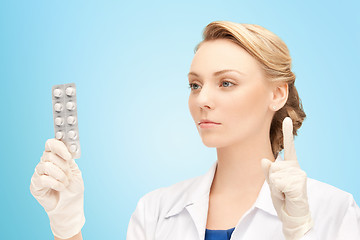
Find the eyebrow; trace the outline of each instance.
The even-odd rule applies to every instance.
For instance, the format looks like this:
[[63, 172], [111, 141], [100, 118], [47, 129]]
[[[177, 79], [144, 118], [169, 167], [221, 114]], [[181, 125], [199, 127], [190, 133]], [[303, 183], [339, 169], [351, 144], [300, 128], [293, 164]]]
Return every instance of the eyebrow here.
[[[214, 78], [215, 77], [228, 72], [236, 72], [242, 75], [246, 75], [245, 74], [236, 70], [230, 69], [223, 69], [225, 70], [218, 71], [214, 73], [213, 74]], [[198, 77], [200, 76], [196, 73], [194, 72], [190, 72], [189, 71], [188, 76], [193, 75], [197, 77]]]

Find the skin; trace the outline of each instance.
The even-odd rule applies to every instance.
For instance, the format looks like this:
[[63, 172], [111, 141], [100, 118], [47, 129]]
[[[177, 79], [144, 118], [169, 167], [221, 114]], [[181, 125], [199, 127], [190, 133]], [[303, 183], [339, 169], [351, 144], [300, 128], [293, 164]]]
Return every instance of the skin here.
[[[267, 80], [259, 63], [243, 48], [227, 39], [219, 39], [204, 42], [197, 51], [192, 61], [188, 77], [191, 90], [188, 103], [191, 114], [203, 143], [208, 147], [216, 147], [218, 163], [210, 190], [207, 229], [228, 229], [234, 227], [242, 216], [252, 205], [255, 201], [265, 180], [265, 176], [261, 166], [261, 159], [266, 158], [273, 162], [275, 161], [271, 148], [270, 135], [270, 127], [272, 118], [275, 112], [285, 105], [288, 95], [288, 87], [287, 83], [279, 84], [273, 84]], [[198, 122], [204, 118], [219, 123], [216, 127], [206, 129], [199, 127]], [[237, 70], [241, 73], [229, 72], [214, 77], [213, 73], [225, 69]], [[271, 107], [276, 106], [276, 111]]]

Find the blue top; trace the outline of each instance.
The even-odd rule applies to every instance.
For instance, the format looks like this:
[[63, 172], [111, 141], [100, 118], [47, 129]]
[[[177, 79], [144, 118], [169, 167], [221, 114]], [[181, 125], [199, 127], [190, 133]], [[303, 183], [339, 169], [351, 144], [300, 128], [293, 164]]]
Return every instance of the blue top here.
[[224, 230], [216, 230], [206, 229], [205, 234], [205, 240], [230, 240], [231, 235], [235, 228], [235, 227], [230, 229]]

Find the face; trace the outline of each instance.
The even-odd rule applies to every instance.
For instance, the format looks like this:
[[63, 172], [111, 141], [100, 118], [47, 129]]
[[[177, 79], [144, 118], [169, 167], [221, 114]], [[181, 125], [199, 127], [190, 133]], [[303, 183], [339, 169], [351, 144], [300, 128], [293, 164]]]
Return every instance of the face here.
[[[229, 40], [222, 39], [208, 41], [203, 43], [197, 51], [192, 61], [188, 77], [191, 90], [188, 103], [191, 114], [204, 144], [209, 147], [224, 147], [236, 143], [244, 141], [257, 134], [272, 117], [274, 112], [270, 111], [272, 95], [272, 89], [264, 76], [261, 68], [256, 60], [242, 48]], [[218, 123], [213, 125], [203, 124], [198, 124], [202, 119], [206, 119]], [[223, 70], [232, 70], [227, 73]]]

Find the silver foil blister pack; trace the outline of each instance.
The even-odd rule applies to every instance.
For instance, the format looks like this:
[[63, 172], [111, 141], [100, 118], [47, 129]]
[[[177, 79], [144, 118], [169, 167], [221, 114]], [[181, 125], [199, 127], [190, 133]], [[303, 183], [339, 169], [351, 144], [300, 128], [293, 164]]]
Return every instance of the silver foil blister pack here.
[[64, 142], [68, 149], [74, 159], [80, 158], [81, 153], [79, 137], [78, 121], [77, 112], [76, 92], [76, 88], [75, 83], [67, 83], [69, 84], [54, 85], [52, 88], [52, 95], [53, 117], [54, 122], [55, 138]]

